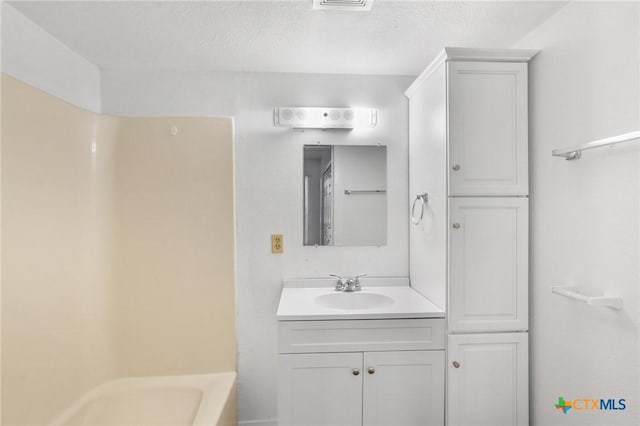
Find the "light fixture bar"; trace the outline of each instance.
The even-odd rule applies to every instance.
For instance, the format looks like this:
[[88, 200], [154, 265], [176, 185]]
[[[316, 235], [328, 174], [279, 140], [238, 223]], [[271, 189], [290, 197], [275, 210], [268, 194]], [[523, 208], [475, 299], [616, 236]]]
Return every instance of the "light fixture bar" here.
[[373, 0], [313, 0], [313, 10], [323, 10], [356, 11], [370, 11], [372, 8]]
[[340, 129], [371, 128], [375, 127], [377, 123], [377, 110], [374, 108], [351, 108], [329, 107], [276, 107], [274, 110], [274, 125], [282, 127], [326, 129]]

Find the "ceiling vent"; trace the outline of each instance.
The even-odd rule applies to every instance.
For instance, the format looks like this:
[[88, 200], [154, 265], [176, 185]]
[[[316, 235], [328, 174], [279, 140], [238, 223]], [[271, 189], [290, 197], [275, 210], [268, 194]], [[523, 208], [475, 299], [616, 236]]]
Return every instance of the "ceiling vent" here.
[[373, 0], [313, 0], [313, 10], [324, 10], [357, 11], [370, 11], [372, 7]]

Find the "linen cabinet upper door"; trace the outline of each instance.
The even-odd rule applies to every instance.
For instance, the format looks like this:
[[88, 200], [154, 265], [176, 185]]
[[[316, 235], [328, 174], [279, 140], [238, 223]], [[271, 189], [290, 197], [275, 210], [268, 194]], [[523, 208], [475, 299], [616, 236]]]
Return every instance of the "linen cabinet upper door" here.
[[455, 332], [523, 331], [528, 329], [528, 198], [497, 198], [477, 197], [473, 198], [450, 198], [449, 249], [449, 331]]
[[519, 195], [528, 195], [527, 63], [476, 62], [448, 62], [449, 171], [449, 195], [494, 195], [498, 196]]

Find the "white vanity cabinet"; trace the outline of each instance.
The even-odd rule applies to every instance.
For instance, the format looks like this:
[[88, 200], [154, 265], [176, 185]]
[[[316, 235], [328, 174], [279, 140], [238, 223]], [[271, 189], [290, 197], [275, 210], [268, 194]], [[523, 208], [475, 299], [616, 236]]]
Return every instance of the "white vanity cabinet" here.
[[[538, 52], [533, 50], [446, 48], [405, 92], [409, 100], [409, 198], [414, 205], [410, 230], [410, 274], [411, 286], [436, 304], [447, 308], [447, 420], [447, 425], [523, 425], [528, 423], [528, 367], [527, 363], [528, 319], [528, 161], [527, 62]], [[424, 192], [428, 194], [428, 202], [421, 206]]]
[[443, 350], [426, 351], [368, 352], [364, 353], [363, 418], [363, 426], [409, 426], [420, 425], [435, 426], [444, 424], [444, 371], [445, 355]]
[[362, 386], [363, 382], [362, 365], [362, 353], [312, 353], [308, 354], [285, 354], [279, 356], [279, 380], [278, 391], [279, 409], [278, 422], [279, 426], [290, 425], [331, 425], [358, 426], [362, 425]]
[[444, 424], [445, 374], [444, 319], [412, 319], [321, 321], [280, 321], [280, 341], [278, 399], [278, 425], [283, 426], [389, 426], [440, 426]]

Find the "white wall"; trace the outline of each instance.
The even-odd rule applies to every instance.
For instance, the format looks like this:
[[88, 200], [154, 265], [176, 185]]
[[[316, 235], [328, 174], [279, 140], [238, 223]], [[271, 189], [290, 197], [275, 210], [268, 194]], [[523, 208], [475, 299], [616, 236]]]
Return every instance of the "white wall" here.
[[2, 36], [1, 51], [1, 71], [11, 76], [79, 107], [96, 112], [100, 111], [100, 70], [94, 65], [59, 41], [5, 2], [2, 2], [1, 9]]
[[[640, 356], [638, 327], [639, 307], [639, 187], [640, 167], [638, 143], [584, 152], [582, 160], [570, 161], [551, 156], [551, 150], [639, 129], [639, 6], [637, 2], [619, 3], [580, 2], [567, 5], [514, 47], [542, 49], [530, 64], [531, 247], [530, 313], [531, 347], [531, 403], [532, 425], [605, 425], [640, 424], [638, 360]], [[550, 293], [553, 284], [582, 285], [601, 289], [624, 298], [624, 310], [620, 312], [584, 305]], [[571, 410], [566, 415], [552, 407], [560, 395], [567, 400], [578, 398], [627, 398], [627, 408], [624, 412]]]
[[[237, 278], [239, 366], [239, 393], [240, 421], [267, 421], [276, 417], [277, 324], [275, 314], [283, 278], [325, 276], [330, 273], [349, 275], [365, 272], [371, 275], [404, 276], [408, 275], [407, 196], [407, 101], [402, 94], [413, 78], [328, 75], [173, 72], [129, 72], [104, 70], [102, 76], [102, 109], [105, 113], [127, 115], [230, 115], [235, 116], [235, 175], [237, 211]], [[387, 145], [389, 222], [387, 245], [382, 247], [303, 247], [303, 144], [364, 144], [381, 143]], [[378, 125], [375, 129], [349, 131], [294, 130], [273, 127], [272, 108], [285, 105], [320, 106], [369, 106], [379, 108]], [[284, 233], [284, 255], [270, 254], [270, 233]]]

